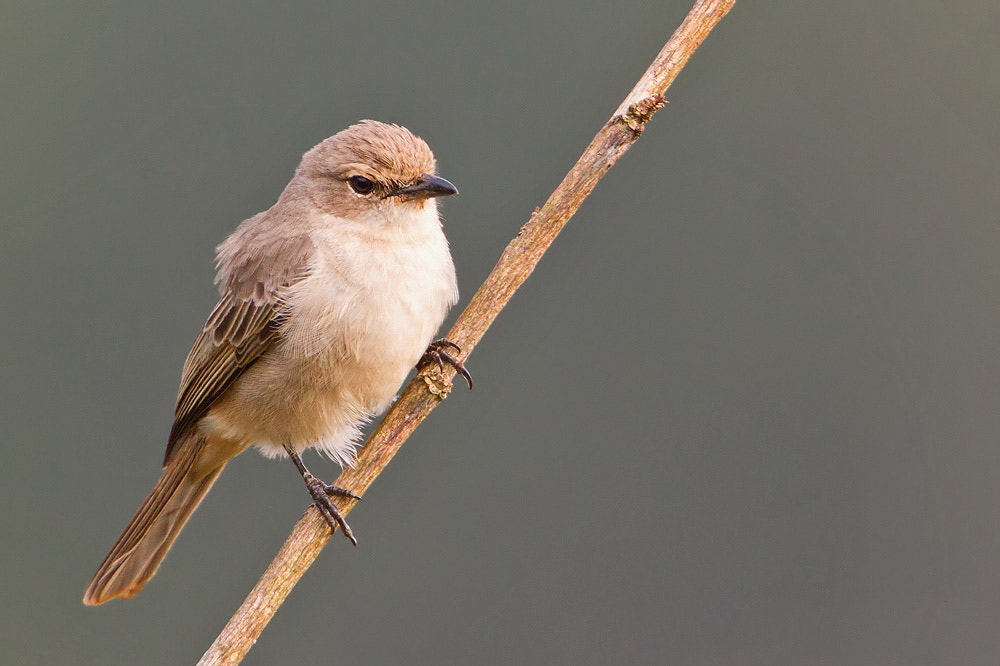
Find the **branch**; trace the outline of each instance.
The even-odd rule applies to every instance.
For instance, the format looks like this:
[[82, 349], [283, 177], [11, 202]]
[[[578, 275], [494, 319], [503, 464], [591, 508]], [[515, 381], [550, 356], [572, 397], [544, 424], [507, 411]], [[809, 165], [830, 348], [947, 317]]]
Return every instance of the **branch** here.
[[[465, 361], [504, 306], [532, 272], [540, 258], [595, 185], [639, 137], [646, 122], [664, 103], [663, 94], [693, 53], [734, 4], [735, 0], [699, 0], [609, 121], [601, 129], [565, 178], [541, 208], [536, 210], [507, 247], [494, 268], [446, 337], [461, 347], [460, 359]], [[311, 505], [250, 594], [197, 665], [208, 666], [240, 663], [273, 615], [331, 537], [330, 527]], [[447, 365], [443, 372], [432, 363], [413, 379], [363, 447], [354, 466], [343, 471], [335, 484], [362, 496], [419, 423], [445, 398], [455, 371]], [[339, 510], [346, 515], [355, 502], [343, 497], [334, 498]]]

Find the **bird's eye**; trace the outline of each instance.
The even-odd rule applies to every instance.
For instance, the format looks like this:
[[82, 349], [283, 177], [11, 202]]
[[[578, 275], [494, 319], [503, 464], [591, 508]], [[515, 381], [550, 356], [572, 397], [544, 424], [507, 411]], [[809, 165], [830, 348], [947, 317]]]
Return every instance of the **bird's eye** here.
[[357, 175], [349, 178], [348, 182], [353, 191], [361, 195], [366, 195], [371, 193], [374, 188], [374, 182], [363, 176]]

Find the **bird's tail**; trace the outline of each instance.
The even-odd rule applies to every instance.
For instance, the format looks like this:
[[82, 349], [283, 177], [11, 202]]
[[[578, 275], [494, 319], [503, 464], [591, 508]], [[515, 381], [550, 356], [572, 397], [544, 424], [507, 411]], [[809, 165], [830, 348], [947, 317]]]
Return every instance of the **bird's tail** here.
[[197, 437], [190, 437], [180, 448], [166, 467], [160, 479], [94, 575], [83, 597], [84, 605], [97, 605], [118, 596], [128, 598], [134, 596], [153, 575], [187, 520], [218, 477], [226, 462], [204, 469], [204, 464], [196, 464], [205, 442]]

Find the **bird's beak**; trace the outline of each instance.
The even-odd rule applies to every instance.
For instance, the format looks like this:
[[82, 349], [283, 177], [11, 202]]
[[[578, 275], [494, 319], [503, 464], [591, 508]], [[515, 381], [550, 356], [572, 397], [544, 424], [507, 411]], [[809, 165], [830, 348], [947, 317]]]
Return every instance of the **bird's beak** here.
[[447, 180], [430, 174], [422, 174], [418, 179], [407, 185], [391, 192], [388, 196], [399, 197], [401, 201], [421, 200], [430, 198], [454, 195], [458, 193], [457, 188]]

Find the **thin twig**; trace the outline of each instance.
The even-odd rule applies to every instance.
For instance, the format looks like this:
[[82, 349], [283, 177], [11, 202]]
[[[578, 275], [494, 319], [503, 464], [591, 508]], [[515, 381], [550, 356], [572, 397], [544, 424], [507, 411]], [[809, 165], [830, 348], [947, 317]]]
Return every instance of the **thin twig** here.
[[[498, 262], [446, 337], [461, 347], [458, 358], [465, 361], [504, 306], [532, 272], [540, 258], [601, 177], [639, 137], [646, 122], [664, 103], [662, 96], [692, 54], [733, 5], [736, 0], [699, 0], [610, 120], [601, 129], [545, 205], [535, 211], [503, 253]], [[208, 666], [240, 663], [283, 601], [331, 537], [329, 526], [314, 507], [308, 509], [252, 591], [197, 665]], [[408, 386], [362, 448], [355, 466], [344, 470], [335, 485], [361, 495], [385, 467], [409, 435], [450, 390], [454, 369], [447, 365], [443, 371], [431, 363]], [[335, 496], [337, 506], [346, 516], [355, 501]]]

